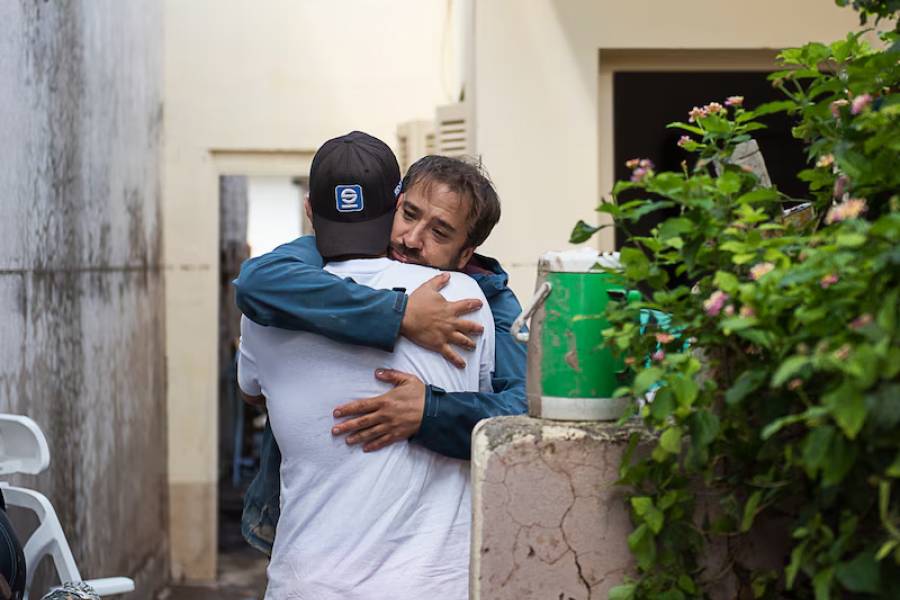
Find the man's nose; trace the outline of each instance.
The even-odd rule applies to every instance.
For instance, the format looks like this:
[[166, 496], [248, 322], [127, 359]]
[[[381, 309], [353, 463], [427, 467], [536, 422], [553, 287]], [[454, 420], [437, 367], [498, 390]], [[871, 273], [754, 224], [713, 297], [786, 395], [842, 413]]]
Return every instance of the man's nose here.
[[416, 225], [408, 230], [404, 236], [403, 241], [404, 245], [413, 249], [421, 249], [422, 245], [423, 233], [424, 228], [420, 225]]

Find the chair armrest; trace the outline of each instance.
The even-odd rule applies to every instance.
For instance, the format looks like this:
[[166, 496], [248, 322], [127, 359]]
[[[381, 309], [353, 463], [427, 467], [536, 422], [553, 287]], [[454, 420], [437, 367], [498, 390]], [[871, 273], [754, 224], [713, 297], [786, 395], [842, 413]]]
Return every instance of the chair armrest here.
[[134, 591], [135, 587], [133, 580], [125, 577], [113, 577], [88, 580], [84, 582], [93, 588], [100, 597], [126, 593]]

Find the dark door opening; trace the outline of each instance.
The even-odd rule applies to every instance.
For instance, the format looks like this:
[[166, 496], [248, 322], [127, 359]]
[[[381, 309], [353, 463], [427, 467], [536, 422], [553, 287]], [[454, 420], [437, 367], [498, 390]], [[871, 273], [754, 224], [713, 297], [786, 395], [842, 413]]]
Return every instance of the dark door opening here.
[[[715, 101], [722, 103], [727, 96], [739, 95], [745, 97], [745, 106], [751, 108], [770, 101], [783, 100], [784, 96], [767, 81], [768, 71], [724, 72], [667, 72], [616, 72], [613, 76], [615, 180], [628, 180], [631, 171], [624, 165], [627, 160], [638, 157], [651, 159], [659, 171], [681, 171], [681, 161], [691, 159], [691, 155], [676, 145], [684, 131], [665, 128], [672, 121], [687, 121], [689, 109]], [[762, 119], [768, 128], [753, 133], [759, 145], [773, 183], [780, 191], [793, 198], [803, 198], [807, 191], [806, 184], [796, 179], [796, 174], [807, 165], [802, 143], [791, 136], [791, 121], [785, 114], [775, 114]], [[669, 215], [662, 211], [644, 219], [634, 230], [639, 235], [644, 235]], [[625, 241], [622, 232], [616, 231], [616, 247], [620, 248]]]

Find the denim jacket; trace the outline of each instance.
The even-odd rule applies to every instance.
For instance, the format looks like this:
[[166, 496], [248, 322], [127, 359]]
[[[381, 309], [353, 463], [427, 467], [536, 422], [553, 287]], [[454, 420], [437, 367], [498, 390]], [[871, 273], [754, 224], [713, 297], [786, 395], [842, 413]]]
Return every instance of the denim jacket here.
[[[245, 316], [262, 325], [317, 333], [338, 341], [393, 351], [408, 298], [402, 291], [376, 290], [340, 278], [322, 270], [323, 262], [316, 249], [314, 236], [304, 236], [277, 248], [268, 254], [245, 261], [235, 282], [237, 305]], [[480, 267], [468, 271], [484, 292], [495, 320], [495, 370], [492, 381], [493, 393], [465, 392], [449, 393], [436, 386], [426, 385], [424, 416], [419, 431], [411, 440], [431, 450], [450, 457], [468, 459], [471, 451], [471, 433], [477, 421], [494, 416], [522, 414], [526, 411], [525, 381], [526, 349], [508, 331], [521, 310], [519, 302], [507, 285], [508, 277], [496, 260], [477, 255], [473, 263]], [[250, 545], [270, 555], [280, 511], [280, 453], [268, 424], [263, 435], [260, 470], [245, 493], [241, 532]]]

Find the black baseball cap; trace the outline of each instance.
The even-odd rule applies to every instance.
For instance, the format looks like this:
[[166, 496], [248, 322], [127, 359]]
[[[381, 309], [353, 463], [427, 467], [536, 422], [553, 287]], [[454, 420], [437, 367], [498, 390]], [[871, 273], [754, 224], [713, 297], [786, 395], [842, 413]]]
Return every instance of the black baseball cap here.
[[310, 168], [309, 195], [317, 247], [323, 258], [351, 255], [381, 255], [388, 248], [397, 199], [400, 191], [400, 170], [394, 152], [382, 141], [359, 130], [324, 142], [315, 155]]

